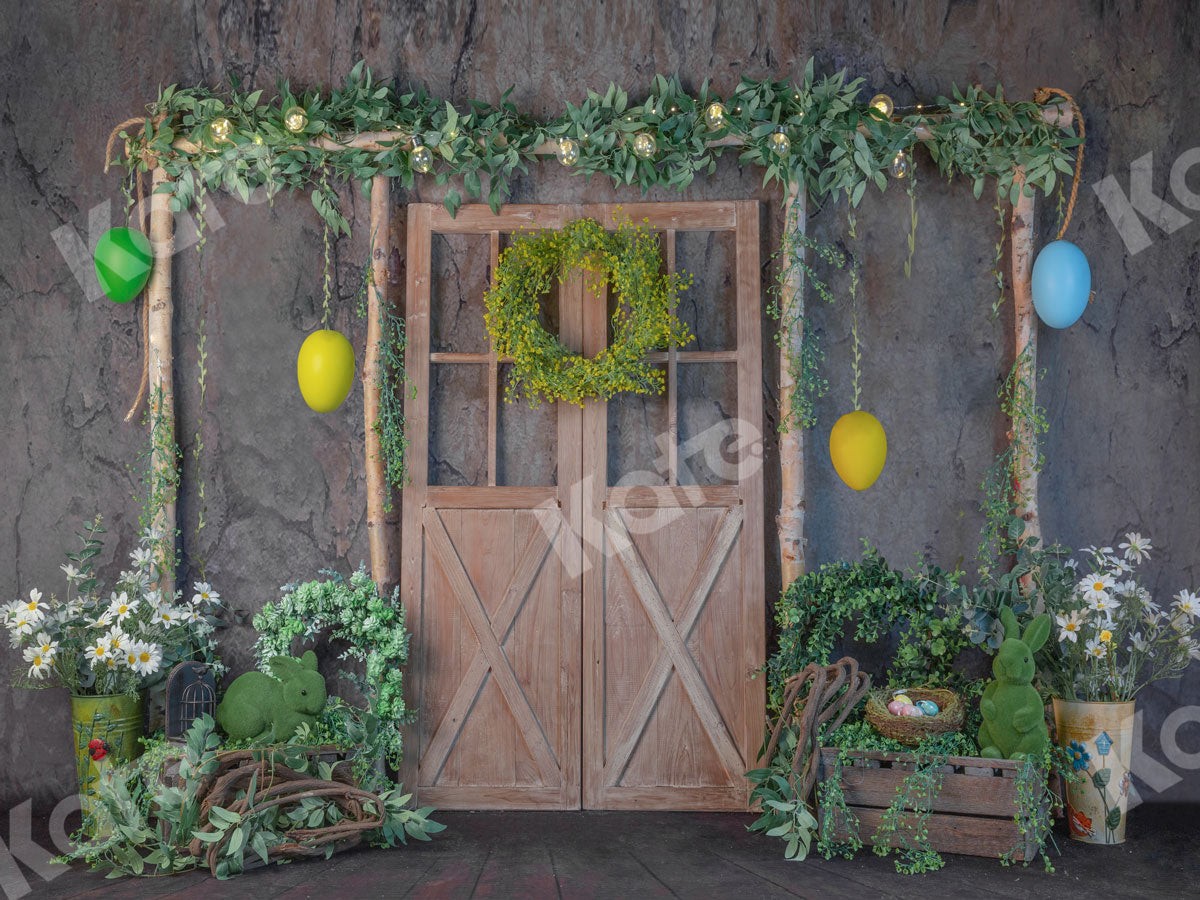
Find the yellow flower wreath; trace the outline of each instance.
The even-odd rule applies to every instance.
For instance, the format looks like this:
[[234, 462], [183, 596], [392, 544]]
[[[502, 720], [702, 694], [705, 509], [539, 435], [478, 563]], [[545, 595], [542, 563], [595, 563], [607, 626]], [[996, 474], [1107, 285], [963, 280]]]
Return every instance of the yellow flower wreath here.
[[[649, 351], [688, 344], [693, 336], [674, 313], [678, 292], [692, 283], [687, 273], [664, 274], [657, 239], [648, 226], [635, 226], [626, 220], [611, 233], [592, 218], [570, 221], [562, 230], [517, 234], [500, 258], [494, 282], [485, 295], [485, 323], [496, 353], [513, 361], [506, 389], [506, 401], [523, 396], [535, 406], [545, 399], [581, 404], [587, 398], [608, 398], [618, 392], [661, 393], [665, 384], [663, 372], [643, 358]], [[604, 276], [614, 288], [618, 302], [612, 318], [612, 343], [590, 359], [569, 350], [540, 323], [541, 297], [550, 289], [554, 276], [562, 280], [565, 272], [576, 267]]]

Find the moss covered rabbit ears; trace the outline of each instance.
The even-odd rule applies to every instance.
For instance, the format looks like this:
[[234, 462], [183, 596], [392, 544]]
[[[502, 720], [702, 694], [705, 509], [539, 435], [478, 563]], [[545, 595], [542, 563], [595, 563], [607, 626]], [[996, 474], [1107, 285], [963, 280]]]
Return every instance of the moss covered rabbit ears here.
[[277, 656], [272, 658], [269, 664], [272, 674], [279, 680], [286, 681], [306, 670], [317, 671], [317, 658], [313, 650], [307, 650], [300, 659], [284, 656]]
[[1000, 609], [1000, 618], [1004, 628], [1005, 640], [1012, 639], [1019, 640], [1028, 646], [1031, 652], [1036, 651], [1046, 643], [1051, 631], [1051, 624], [1049, 615], [1044, 613], [1037, 616], [1033, 619], [1022, 634], [1016, 616], [1010, 607], [1005, 606]]

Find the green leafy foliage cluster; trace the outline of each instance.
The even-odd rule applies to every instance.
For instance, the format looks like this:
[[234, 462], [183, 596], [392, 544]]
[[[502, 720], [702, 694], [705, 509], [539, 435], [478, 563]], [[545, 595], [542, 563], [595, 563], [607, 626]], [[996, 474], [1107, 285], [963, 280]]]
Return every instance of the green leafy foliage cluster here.
[[[512, 368], [506, 387], [506, 399], [526, 398], [533, 402], [561, 400], [578, 404], [591, 397], [609, 398], [617, 392], [660, 393], [664, 387], [663, 369], [646, 361], [646, 353], [673, 344], [684, 346], [692, 339], [688, 328], [674, 315], [679, 291], [689, 285], [691, 276], [679, 272], [664, 274], [657, 238], [649, 228], [624, 221], [611, 233], [592, 218], [571, 221], [561, 230], [516, 235], [501, 256], [493, 284], [485, 294], [485, 321], [494, 352], [511, 360]], [[613, 336], [606, 347], [590, 359], [570, 350], [541, 324], [541, 297], [570, 269], [582, 269], [610, 282], [617, 301], [611, 320]], [[593, 283], [593, 290], [603, 290], [602, 284]]]
[[[615, 84], [587, 97], [544, 123], [520, 112], [505, 93], [497, 106], [474, 98], [456, 105], [423, 90], [380, 81], [360, 60], [340, 88], [296, 93], [283, 81], [274, 100], [266, 101], [261, 90], [246, 92], [235, 81], [228, 91], [171, 85], [149, 106], [145, 130], [126, 133], [125, 165], [132, 171], [156, 159], [174, 179], [163, 186], [176, 209], [189, 208], [201, 182], [210, 189], [226, 188], [248, 202], [254, 191], [310, 190], [317, 210], [336, 232], [349, 232], [333, 189], [321, 181], [324, 169], [336, 181], [366, 183], [377, 174], [398, 177], [407, 188], [415, 179], [410, 142], [415, 138], [431, 151], [434, 162], [431, 176], [440, 184], [462, 177], [446, 194], [445, 205], [454, 213], [465, 194], [499, 208], [514, 172], [525, 172], [544, 142], [568, 137], [579, 144], [575, 173], [609, 175], [616, 184], [685, 189], [698, 174], [715, 171], [716, 160], [729, 148], [739, 152], [739, 163], [761, 165], [764, 183], [801, 181], [816, 201], [845, 196], [856, 207], [869, 184], [886, 189], [886, 171], [897, 154], [923, 139], [942, 174], [970, 177], [978, 198], [988, 177], [996, 179], [998, 191], [1015, 198], [1014, 168], [1025, 166], [1028, 190], [1052, 191], [1061, 175], [1070, 173], [1070, 151], [1079, 139], [1043, 119], [1043, 107], [1033, 102], [1011, 102], [974, 87], [891, 117], [880, 116], [859, 98], [865, 83], [842, 72], [817, 78], [812, 59], [797, 80], [743, 79], [723, 98], [706, 81], [693, 95], [674, 77], [655, 76], [640, 103]], [[354, 146], [350, 136], [374, 132], [401, 132], [402, 138], [380, 140], [375, 148]], [[655, 137], [656, 152], [645, 160], [634, 153], [631, 137], [641, 132]], [[769, 141], [779, 127], [790, 137], [790, 154], [780, 157]], [[703, 113], [715, 100], [724, 104], [723, 123], [711, 129]], [[304, 126], [296, 132], [287, 128], [285, 114], [297, 107], [303, 112]], [[214, 133], [213, 121], [229, 119], [229, 134]]]
[[887, 677], [887, 684], [902, 687], [928, 684], [962, 688], [965, 679], [953, 666], [958, 653], [968, 645], [958, 601], [959, 573], [948, 573], [931, 565], [925, 573], [914, 578], [890, 567], [877, 551], [867, 546], [860, 561], [829, 563], [794, 580], [775, 603], [775, 621], [779, 631], [778, 648], [767, 663], [769, 707], [778, 715], [787, 678], [814, 662], [824, 665], [832, 663], [834, 650], [844, 640], [874, 643], [896, 638], [896, 648]]
[[[332, 799], [319, 796], [304, 797], [297, 805], [249, 807], [243, 811], [215, 806], [208, 811], [211, 830], [199, 831], [203, 778], [218, 771], [222, 750], [211, 716], [198, 718], [186, 735], [183, 748], [179, 751], [160, 736], [146, 741], [146, 752], [136, 760], [110, 768], [97, 784], [97, 818], [91, 836], [82, 831], [74, 836], [71, 850], [59, 860], [65, 862], [83, 861], [95, 870], [107, 870], [108, 877], [175, 874], [204, 864], [205, 860], [191, 854], [189, 846], [194, 837], [207, 844], [222, 843], [216, 874], [223, 879], [239, 874], [254, 857], [269, 864], [271, 848], [295, 841], [287, 832], [336, 824], [343, 815]], [[365, 835], [373, 846], [392, 847], [409, 839], [428, 840], [446, 827], [430, 819], [433, 808], [410, 808], [411, 795], [385, 777], [377, 775], [368, 789], [375, 793], [378, 808], [365, 811], [379, 814], [383, 824]], [[299, 734], [291, 743], [261, 749], [265, 760], [320, 779], [333, 780], [332, 764], [310, 755]], [[178, 763], [178, 777], [165, 778], [165, 771], [170, 764]], [[247, 792], [238, 792], [234, 804], [244, 799]], [[249, 793], [256, 789], [252, 780]]]
[[382, 596], [363, 565], [347, 580], [335, 571], [322, 570], [327, 579], [283, 586], [280, 600], [265, 605], [252, 621], [259, 634], [254, 650], [261, 670], [268, 671], [271, 657], [292, 654], [294, 641], [309, 642], [328, 628], [330, 638], [347, 641], [348, 646], [338, 658], [362, 663], [363, 673], [343, 671], [338, 674], [352, 683], [366, 700], [366, 710], [358, 710], [343, 703], [326, 704], [333, 707], [332, 720], [327, 712], [324, 727], [349, 743], [362, 742], [368, 747], [363, 757], [372, 761], [382, 759], [397, 767], [403, 753], [401, 726], [412, 719], [403, 699], [403, 668], [408, 659], [409, 637], [397, 589], [390, 598]]

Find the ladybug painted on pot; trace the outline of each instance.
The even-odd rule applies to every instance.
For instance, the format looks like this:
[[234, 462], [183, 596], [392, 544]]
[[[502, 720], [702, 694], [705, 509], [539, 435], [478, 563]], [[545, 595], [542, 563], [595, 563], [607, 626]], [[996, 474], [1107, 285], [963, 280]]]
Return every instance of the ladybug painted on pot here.
[[87, 748], [91, 759], [97, 762], [105, 758], [105, 757], [111, 749], [108, 743], [100, 739], [93, 739], [88, 742]]

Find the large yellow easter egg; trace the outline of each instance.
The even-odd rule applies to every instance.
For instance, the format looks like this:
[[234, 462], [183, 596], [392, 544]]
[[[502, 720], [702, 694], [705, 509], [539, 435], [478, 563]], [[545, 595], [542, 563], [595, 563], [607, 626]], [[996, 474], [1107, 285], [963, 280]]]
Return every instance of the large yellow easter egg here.
[[871, 486], [879, 476], [884, 466], [887, 453], [887, 444], [883, 425], [872, 415], [864, 411], [854, 411], [841, 417], [831, 431], [829, 444], [831, 458], [835, 469], [844, 482], [852, 488], [861, 491]]
[[302, 396], [310, 408], [317, 412], [326, 413], [336, 410], [346, 398], [353, 384], [355, 369], [355, 358], [353, 349], [347, 338], [339, 332], [331, 330], [318, 330], [307, 337], [300, 348], [297, 360], [297, 377]]

